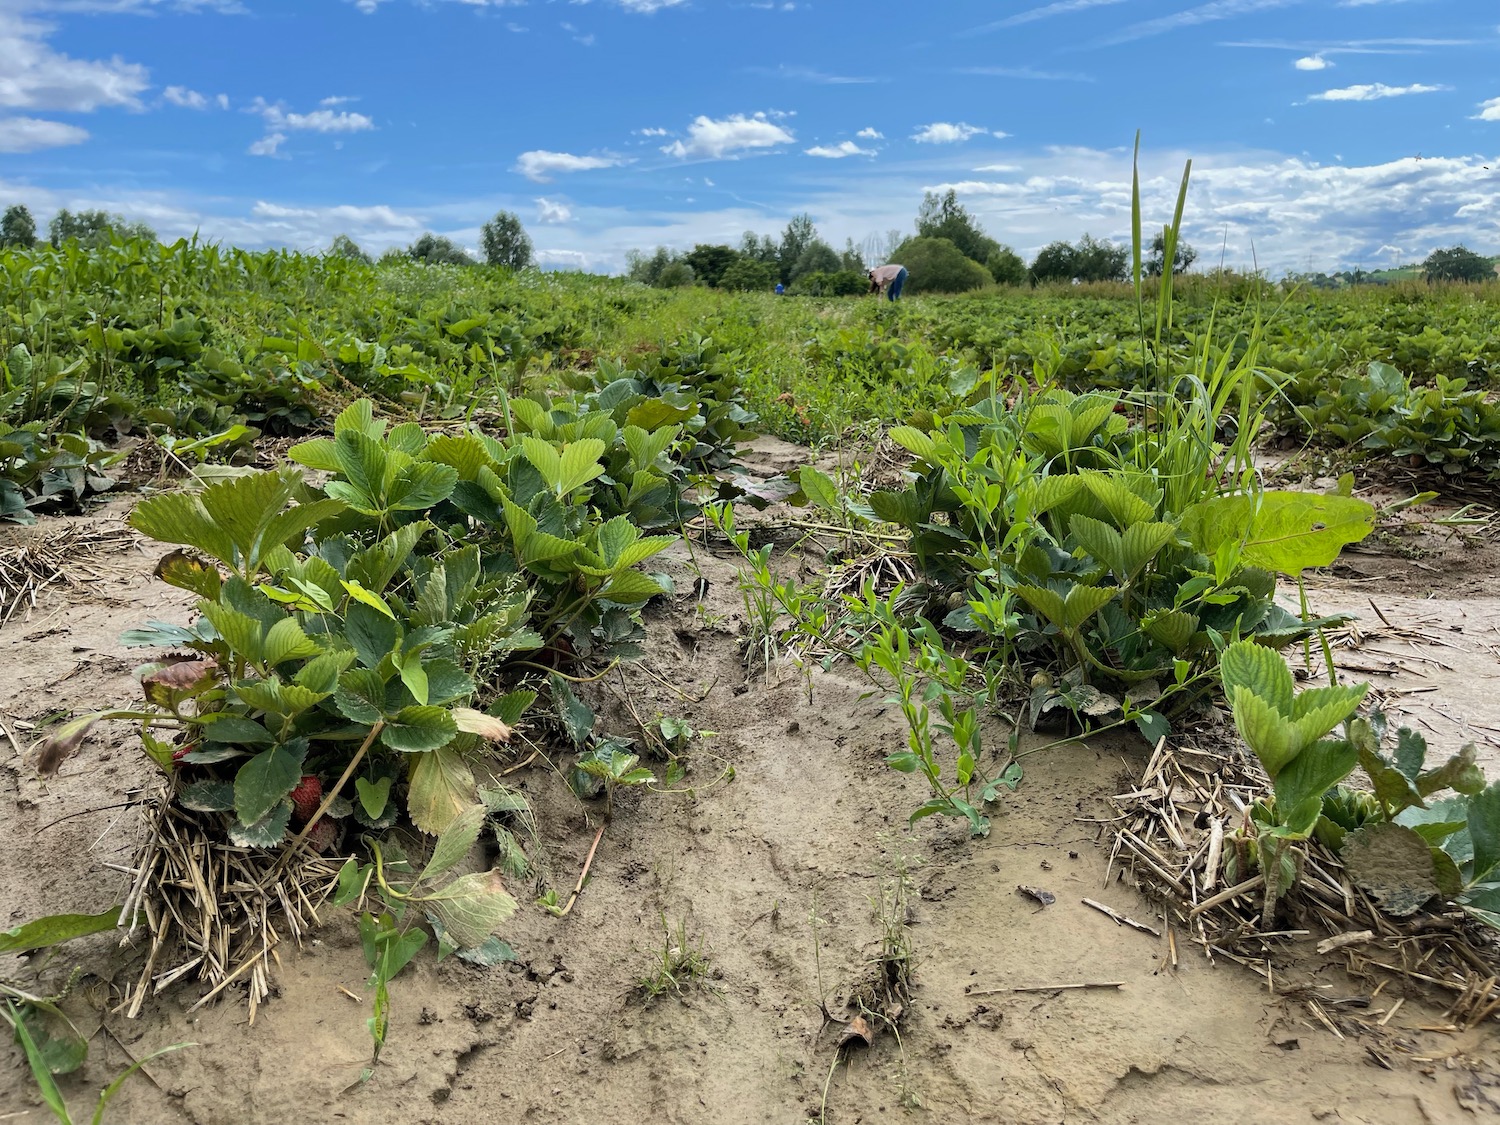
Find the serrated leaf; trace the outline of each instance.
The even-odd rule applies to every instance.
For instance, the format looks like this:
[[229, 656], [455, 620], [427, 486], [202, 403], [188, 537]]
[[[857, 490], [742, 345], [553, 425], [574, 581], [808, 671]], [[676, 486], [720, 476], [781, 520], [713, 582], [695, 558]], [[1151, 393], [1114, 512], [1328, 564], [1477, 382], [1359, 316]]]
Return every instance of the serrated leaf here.
[[273, 667], [289, 660], [304, 660], [317, 655], [322, 651], [321, 647], [306, 634], [297, 620], [289, 616], [271, 627], [263, 640], [264, 662]]
[[590, 736], [595, 720], [595, 712], [579, 699], [566, 680], [554, 673], [548, 676], [556, 714], [574, 745], [581, 748]]
[[1242, 687], [1261, 699], [1282, 716], [1290, 717], [1293, 705], [1293, 679], [1285, 661], [1279, 654], [1252, 641], [1238, 641], [1228, 646], [1222, 654], [1220, 671], [1226, 694], [1233, 698], [1236, 687]]
[[435, 879], [446, 872], [467, 856], [477, 840], [489, 812], [483, 804], [474, 804], [466, 808], [455, 817], [440, 834], [428, 862], [419, 876], [418, 884]]
[[376, 610], [384, 616], [394, 621], [395, 616], [391, 608], [383, 598], [364, 587], [361, 583], [351, 580], [343, 580], [341, 584], [346, 593], [356, 601]]
[[184, 808], [201, 812], [226, 812], [234, 809], [234, 786], [232, 782], [216, 780], [201, 780], [184, 785], [178, 792], [177, 800]]
[[261, 820], [289, 795], [300, 779], [307, 746], [301, 741], [277, 745], [254, 756], [239, 769], [234, 780], [235, 812], [241, 824], [250, 825]]
[[436, 750], [447, 745], [458, 732], [456, 723], [446, 709], [433, 706], [405, 707], [388, 720], [380, 736], [382, 742], [391, 749], [409, 753], [419, 753]]
[[262, 819], [252, 824], [237, 822], [231, 823], [228, 831], [232, 843], [240, 847], [251, 847], [268, 848], [276, 846], [285, 838], [290, 821], [292, 807], [290, 801], [283, 801], [277, 805]]
[[1492, 878], [1500, 861], [1500, 780], [1469, 799], [1467, 818], [1468, 835], [1473, 847], [1473, 873], [1470, 883], [1482, 882]]
[[441, 916], [448, 937], [459, 947], [477, 947], [495, 933], [515, 912], [517, 904], [506, 890], [498, 871], [462, 875], [437, 891], [424, 897], [424, 906]]
[[1386, 913], [1399, 917], [1411, 915], [1440, 892], [1431, 847], [1421, 836], [1409, 828], [1393, 823], [1383, 822], [1361, 828], [1346, 835], [1341, 855], [1347, 872], [1356, 885], [1371, 895]]
[[270, 745], [275, 741], [273, 736], [262, 724], [242, 716], [223, 713], [214, 713], [203, 716], [202, 724], [203, 736], [207, 741], [219, 743]]
[[443, 749], [420, 755], [413, 760], [410, 774], [407, 799], [408, 813], [414, 825], [421, 831], [430, 835], [440, 835], [467, 809], [477, 802], [477, 787], [472, 773], [457, 751]]

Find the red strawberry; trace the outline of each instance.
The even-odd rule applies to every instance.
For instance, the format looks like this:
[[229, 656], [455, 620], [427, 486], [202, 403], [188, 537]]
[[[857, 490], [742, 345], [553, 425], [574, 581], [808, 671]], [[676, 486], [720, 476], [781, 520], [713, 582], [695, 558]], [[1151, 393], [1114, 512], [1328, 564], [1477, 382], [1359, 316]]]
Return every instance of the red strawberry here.
[[320, 819], [312, 825], [308, 832], [306, 840], [307, 846], [313, 851], [321, 854], [326, 852], [334, 845], [338, 827], [332, 819], [326, 817]]
[[322, 799], [322, 787], [320, 779], [313, 775], [303, 775], [290, 795], [294, 806], [293, 820], [300, 825], [310, 819], [318, 809]]
[[178, 767], [182, 767], [184, 757], [197, 749], [197, 745], [193, 743], [186, 743], [179, 746], [173, 750], [171, 758], [173, 765]]

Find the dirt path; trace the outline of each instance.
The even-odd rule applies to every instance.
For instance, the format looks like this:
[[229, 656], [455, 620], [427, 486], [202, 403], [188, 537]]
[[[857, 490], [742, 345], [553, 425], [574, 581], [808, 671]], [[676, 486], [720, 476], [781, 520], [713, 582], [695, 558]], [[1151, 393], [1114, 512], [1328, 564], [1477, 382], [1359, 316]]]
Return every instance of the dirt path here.
[[[980, 842], [934, 817], [907, 829], [921, 782], [888, 770], [881, 759], [904, 738], [896, 718], [846, 666], [805, 679], [788, 665], [747, 680], [736, 642], [744, 623], [733, 561], [697, 553], [708, 593], [653, 612], [647, 667], [595, 690], [610, 728], [629, 734], [633, 717], [677, 716], [718, 734], [694, 760], [690, 794], [627, 793], [616, 805], [582, 899], [566, 920], [525, 905], [508, 935], [521, 960], [489, 971], [424, 955], [394, 983], [391, 1041], [371, 1082], [357, 1083], [369, 1054], [364, 964], [352, 918], [336, 910], [306, 950], [283, 947], [277, 993], [251, 1028], [233, 1000], [185, 1017], [198, 993], [184, 986], [155, 999], [139, 1022], [106, 1015], [86, 1070], [64, 1086], [77, 1108], [132, 1055], [189, 1038], [200, 1046], [154, 1062], [117, 1103], [111, 1120], [221, 1124], [313, 1119], [371, 1122], [794, 1122], [817, 1118], [827, 1081], [828, 1122], [897, 1121], [913, 1106], [952, 1122], [1116, 1122], [1200, 1119], [1267, 1122], [1469, 1122], [1500, 1106], [1496, 1036], [1490, 1031], [1437, 1033], [1443, 1015], [1410, 998], [1378, 1035], [1345, 1016], [1389, 1009], [1391, 1000], [1306, 953], [1294, 982], [1313, 989], [1346, 1038], [1322, 1027], [1298, 995], [1273, 994], [1258, 976], [1182, 942], [1175, 971], [1163, 940], [1118, 925], [1080, 901], [1089, 896], [1147, 924], [1159, 920], [1148, 903], [1107, 874], [1099, 821], [1145, 759], [1140, 742], [1100, 740], [1029, 758], [1025, 780]], [[103, 732], [44, 788], [3, 748], [0, 927], [46, 911], [101, 909], [116, 900], [124, 877], [103, 865], [128, 858], [136, 821], [115, 806], [148, 776], [125, 732]], [[135, 656], [117, 645], [118, 630], [145, 618], [182, 616], [185, 602], [149, 579], [151, 556], [124, 554], [117, 583], [43, 603], [33, 621], [0, 628], [0, 662], [16, 671], [0, 687], [0, 715], [20, 740], [53, 709], [130, 699]], [[824, 1021], [869, 974], [889, 932], [909, 942], [916, 973], [899, 1035], [880, 1034], [828, 1080], [839, 1028]], [[514, 775], [535, 806], [554, 884], [563, 892], [575, 880], [602, 810], [580, 806], [550, 769]], [[1437, 648], [1476, 694], [1462, 697], [1448, 681], [1399, 705], [1443, 708], [1474, 732], [1500, 713], [1480, 677], [1497, 675], [1473, 600], [1453, 598], [1465, 627]], [[1384, 613], [1413, 613], [1387, 637], [1362, 620], [1364, 646], [1340, 654], [1365, 663], [1402, 628], [1431, 630], [1415, 594], [1330, 577], [1313, 588], [1318, 611], [1374, 597]], [[68, 947], [65, 957], [96, 969], [69, 1001], [81, 1016], [110, 998], [104, 979], [127, 958], [103, 939]], [[682, 940], [708, 960], [703, 979], [647, 1003], [636, 988]], [[0, 1120], [47, 1121], [12, 1049], [0, 1065]], [[1121, 988], [1024, 993], [1014, 988], [1120, 981]], [[669, 563], [684, 593], [697, 578], [681, 551]], [[1055, 894], [1046, 908], [1016, 890], [1019, 883]], [[711, 786], [722, 761], [734, 765], [734, 780]], [[904, 879], [908, 909], [888, 905]], [[1431, 679], [1432, 665], [1404, 658]]]

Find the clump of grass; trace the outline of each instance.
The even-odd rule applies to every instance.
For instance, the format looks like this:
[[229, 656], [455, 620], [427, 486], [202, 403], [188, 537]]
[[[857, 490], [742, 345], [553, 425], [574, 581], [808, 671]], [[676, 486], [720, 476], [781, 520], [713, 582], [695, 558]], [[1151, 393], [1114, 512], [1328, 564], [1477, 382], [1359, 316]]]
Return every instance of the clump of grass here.
[[662, 942], [660, 951], [654, 954], [651, 970], [638, 979], [635, 991], [642, 1000], [648, 1003], [669, 992], [683, 998], [691, 990], [716, 991], [712, 983], [713, 968], [709, 954], [688, 935], [685, 921], [679, 920], [674, 929], [661, 914]]

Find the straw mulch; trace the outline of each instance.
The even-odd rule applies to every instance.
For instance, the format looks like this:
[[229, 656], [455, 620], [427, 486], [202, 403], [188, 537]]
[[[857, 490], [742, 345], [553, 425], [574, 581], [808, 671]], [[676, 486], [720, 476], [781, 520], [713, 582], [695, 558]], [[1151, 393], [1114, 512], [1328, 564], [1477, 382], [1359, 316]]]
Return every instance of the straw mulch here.
[[318, 910], [335, 888], [343, 857], [324, 857], [302, 848], [291, 854], [236, 846], [225, 840], [219, 817], [190, 812], [173, 803], [164, 790], [149, 807], [147, 831], [130, 870], [134, 882], [120, 913], [127, 943], [144, 932], [148, 952], [138, 979], [127, 988], [118, 1010], [134, 1019], [146, 1000], [185, 978], [200, 981], [209, 988], [189, 1011], [195, 1011], [234, 985], [243, 989], [252, 1025], [260, 1003], [271, 995], [270, 970], [281, 942], [289, 937], [299, 944], [320, 921]]
[[124, 527], [100, 527], [72, 520], [44, 532], [27, 529], [13, 530], [0, 539], [0, 625], [6, 624], [24, 610], [23, 620], [29, 619], [43, 590], [52, 586], [75, 588], [87, 582], [96, 582], [108, 576], [110, 568], [104, 557], [132, 548], [137, 541], [136, 534]]
[[1259, 763], [1233, 746], [1218, 750], [1168, 746], [1160, 742], [1134, 789], [1110, 798], [1118, 813], [1106, 823], [1114, 835], [1110, 866], [1164, 909], [1171, 962], [1176, 963], [1179, 935], [1211, 959], [1222, 957], [1253, 969], [1282, 995], [1298, 995], [1324, 1025], [1338, 1033], [1316, 994], [1293, 983], [1293, 960], [1312, 944], [1320, 956], [1342, 955], [1348, 972], [1375, 985], [1370, 999], [1390, 988], [1404, 997], [1382, 1012], [1367, 1004], [1370, 1021], [1384, 1027], [1408, 994], [1441, 1000], [1455, 1029], [1473, 1026], [1500, 1014], [1500, 942], [1493, 931], [1458, 911], [1427, 913], [1399, 919], [1384, 915], [1346, 875], [1337, 857], [1315, 841], [1308, 841], [1302, 880], [1277, 904], [1281, 921], [1291, 920], [1289, 929], [1262, 930], [1263, 878], [1258, 874], [1231, 887], [1224, 884], [1222, 859], [1250, 804], [1271, 789]]

